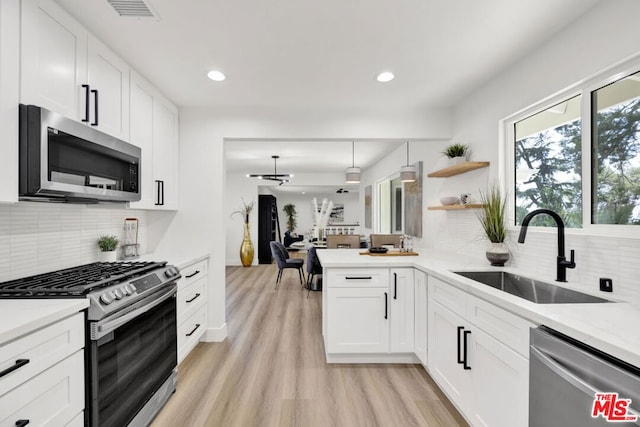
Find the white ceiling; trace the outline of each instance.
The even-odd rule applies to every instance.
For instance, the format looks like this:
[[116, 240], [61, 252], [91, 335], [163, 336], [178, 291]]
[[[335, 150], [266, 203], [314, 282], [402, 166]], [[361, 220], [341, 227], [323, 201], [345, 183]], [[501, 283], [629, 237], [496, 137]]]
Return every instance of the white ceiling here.
[[[278, 173], [291, 173], [298, 175], [305, 173], [344, 173], [346, 168], [352, 166], [352, 146], [351, 141], [332, 140], [326, 141], [313, 140], [297, 141], [225, 141], [225, 166], [227, 171], [245, 174], [274, 173], [274, 162], [271, 155], [279, 155], [277, 166]], [[354, 162], [355, 166], [365, 169], [379, 161], [388, 154], [404, 144], [403, 141], [367, 140], [354, 142], [355, 153]]]
[[[598, 0], [270, 0], [148, 0], [160, 17], [160, 21], [120, 18], [105, 0], [56, 0], [66, 9], [180, 106], [323, 108], [395, 108], [444, 107], [453, 105], [497, 72], [525, 55], [594, 5]], [[204, 76], [212, 67], [222, 71], [229, 77], [223, 83], [214, 83]], [[389, 69], [398, 76], [391, 83], [381, 84], [374, 81], [375, 74]]]

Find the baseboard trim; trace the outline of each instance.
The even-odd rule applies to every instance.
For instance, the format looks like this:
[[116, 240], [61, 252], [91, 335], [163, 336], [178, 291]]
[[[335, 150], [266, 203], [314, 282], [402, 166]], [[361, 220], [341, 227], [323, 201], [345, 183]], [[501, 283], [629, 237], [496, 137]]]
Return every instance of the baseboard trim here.
[[225, 340], [228, 335], [227, 323], [226, 322], [221, 326], [216, 328], [208, 327], [205, 332], [199, 341], [203, 342], [221, 342]]
[[326, 354], [326, 363], [387, 363], [410, 364], [420, 364], [420, 361], [414, 353], [391, 354], [384, 353], [382, 354]]

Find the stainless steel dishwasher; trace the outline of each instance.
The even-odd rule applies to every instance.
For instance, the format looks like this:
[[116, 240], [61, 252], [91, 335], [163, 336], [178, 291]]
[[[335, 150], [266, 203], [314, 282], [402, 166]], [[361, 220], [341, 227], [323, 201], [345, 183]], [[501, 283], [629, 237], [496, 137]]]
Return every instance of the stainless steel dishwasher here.
[[554, 426], [571, 427], [640, 425], [640, 369], [608, 355], [549, 328], [543, 326], [531, 330], [530, 351], [530, 372], [529, 427], [549, 427]]

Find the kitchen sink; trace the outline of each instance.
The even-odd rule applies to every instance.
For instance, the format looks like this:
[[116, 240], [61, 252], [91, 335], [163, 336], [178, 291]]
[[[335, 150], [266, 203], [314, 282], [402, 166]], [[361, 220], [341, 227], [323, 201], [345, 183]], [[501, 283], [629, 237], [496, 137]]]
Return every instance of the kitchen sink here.
[[526, 277], [507, 272], [495, 271], [470, 271], [468, 272], [454, 272], [454, 273], [494, 288], [539, 304], [550, 304], [601, 303], [612, 302], [608, 300], [550, 284]]

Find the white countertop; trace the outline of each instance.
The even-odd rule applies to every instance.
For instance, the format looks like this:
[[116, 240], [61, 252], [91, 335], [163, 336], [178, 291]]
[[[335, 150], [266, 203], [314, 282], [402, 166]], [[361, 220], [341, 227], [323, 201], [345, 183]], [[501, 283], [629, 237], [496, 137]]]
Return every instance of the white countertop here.
[[15, 339], [83, 310], [89, 306], [89, 300], [82, 298], [75, 299], [6, 299], [0, 300], [0, 345], [3, 345]]
[[318, 250], [318, 256], [324, 268], [414, 267], [464, 290], [477, 297], [487, 301], [537, 324], [543, 324], [640, 368], [640, 306], [634, 303], [621, 301], [613, 294], [588, 292], [569, 283], [562, 286], [617, 302], [615, 303], [567, 304], [537, 304], [452, 273], [451, 270], [500, 271], [508, 271], [530, 277], [534, 276], [509, 268], [490, 267], [486, 261], [470, 258], [462, 258], [458, 255], [427, 249], [416, 249], [420, 256], [379, 256], [359, 255], [364, 250], [347, 249]]
[[134, 260], [135, 261], [166, 261], [170, 264], [175, 266], [179, 269], [183, 269], [189, 265], [209, 258], [209, 254], [201, 253], [177, 252], [169, 255], [153, 253], [144, 254]]

